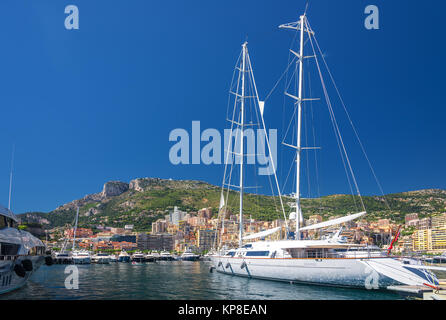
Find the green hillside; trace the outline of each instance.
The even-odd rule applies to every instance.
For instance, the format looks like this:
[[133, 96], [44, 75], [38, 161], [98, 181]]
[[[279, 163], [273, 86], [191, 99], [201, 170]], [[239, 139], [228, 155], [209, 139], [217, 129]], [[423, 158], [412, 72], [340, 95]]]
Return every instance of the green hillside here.
[[[134, 224], [136, 230], [149, 230], [153, 221], [163, 217], [177, 205], [181, 210], [189, 212], [198, 210], [205, 207], [212, 207], [216, 216], [220, 200], [220, 188], [203, 182], [186, 180], [185, 181], [145, 178], [134, 180], [128, 184], [120, 182], [109, 182], [104, 185], [104, 189], [101, 193], [90, 195], [62, 206], [48, 213], [27, 213], [23, 220], [37, 222], [43, 219], [45, 228], [51, 228], [71, 224], [74, 218], [76, 206], [80, 205], [80, 212], [79, 225], [85, 227], [100, 225], [116, 227], [122, 227], [127, 224]], [[383, 197], [369, 196], [362, 197], [368, 213], [365, 219], [372, 220], [383, 218], [389, 218], [397, 222], [403, 222], [406, 214], [411, 213], [418, 213], [421, 217], [446, 211], [446, 190], [422, 190], [417, 191], [386, 195], [385, 198], [391, 210], [387, 208]], [[302, 199], [304, 217], [318, 213], [326, 219], [332, 216], [350, 214], [362, 211], [359, 198], [348, 195], [334, 195], [315, 199]], [[244, 214], [258, 220], [264, 220], [268, 221], [281, 218], [280, 203], [277, 197], [245, 194], [244, 201]], [[239, 193], [231, 191], [229, 196], [228, 207], [234, 213], [238, 212]], [[294, 201], [290, 198], [284, 198], [286, 212], [289, 214], [291, 208], [285, 203]]]

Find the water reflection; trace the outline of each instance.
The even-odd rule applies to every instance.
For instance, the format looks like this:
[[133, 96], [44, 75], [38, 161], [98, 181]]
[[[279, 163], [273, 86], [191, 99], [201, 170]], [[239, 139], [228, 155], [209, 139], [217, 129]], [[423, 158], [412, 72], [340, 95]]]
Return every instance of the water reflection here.
[[64, 283], [66, 276], [63, 265], [43, 266], [31, 278], [24, 287], [16, 291], [0, 296], [0, 299], [163, 299], [258, 299], [295, 300], [336, 299], [378, 299], [383, 300], [396, 299], [400, 296], [388, 292], [360, 290], [289, 284], [285, 283], [236, 277], [209, 272], [209, 265], [204, 262], [183, 262], [179, 261], [167, 262], [149, 263], [142, 265], [133, 265], [126, 263], [114, 263], [107, 265], [79, 265], [79, 290], [66, 290]]

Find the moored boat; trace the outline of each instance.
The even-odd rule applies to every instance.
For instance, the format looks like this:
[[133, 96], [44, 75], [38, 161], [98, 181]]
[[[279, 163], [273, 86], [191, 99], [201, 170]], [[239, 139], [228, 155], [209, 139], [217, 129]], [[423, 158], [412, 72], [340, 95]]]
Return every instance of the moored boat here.
[[89, 252], [85, 250], [81, 250], [77, 251], [73, 251], [72, 254], [73, 263], [76, 264], [90, 264], [91, 262], [91, 256]]
[[[264, 102], [259, 100], [246, 41], [242, 46], [242, 51], [237, 69], [239, 73], [236, 87], [231, 85], [235, 92], [230, 92], [235, 95], [234, 111], [238, 106], [240, 113], [237, 122], [231, 121], [237, 125], [240, 150], [237, 150], [240, 168], [238, 189], [240, 197], [239, 212], [239, 238], [238, 248], [227, 250], [220, 249], [219, 253], [210, 257], [214, 269], [221, 273], [244, 277], [282, 281], [292, 283], [303, 283], [319, 285], [373, 289], [384, 289], [393, 285], [424, 286], [438, 288], [439, 282], [433, 271], [446, 269], [396, 257], [390, 255], [391, 246], [388, 252], [361, 244], [348, 243], [341, 237], [342, 227], [331, 237], [321, 240], [305, 238], [304, 232], [319, 230], [339, 226], [367, 215], [346, 150], [326, 91], [324, 93], [339, 147], [349, 181], [353, 181], [357, 193], [352, 195], [360, 201], [361, 212], [303, 227], [304, 220], [302, 215], [300, 181], [301, 152], [310, 149], [318, 149], [318, 147], [306, 147], [301, 146], [302, 118], [302, 109], [305, 102], [319, 99], [303, 97], [304, 59], [315, 59], [324, 90], [325, 88], [318, 58], [326, 64], [305, 13], [299, 21], [281, 25], [281, 28], [297, 31], [296, 39], [300, 39], [298, 51], [290, 50], [293, 59], [287, 69], [295, 63], [291, 76], [284, 77], [287, 81], [285, 94], [293, 100], [294, 112], [290, 123], [296, 124], [296, 135], [293, 139], [295, 145], [282, 143], [295, 150], [296, 176], [295, 184], [296, 188], [291, 205], [294, 211], [289, 215], [290, 225], [285, 214], [280, 190], [277, 186], [281, 208], [283, 212], [285, 224], [277, 227], [244, 236], [243, 198], [244, 178], [243, 174], [245, 151], [243, 146], [244, 136], [244, 117], [246, 105], [254, 105], [265, 130], [263, 120]], [[223, 217], [221, 231], [224, 232], [225, 198], [222, 190], [220, 208]], [[282, 240], [260, 240], [282, 231], [285, 235]], [[304, 54], [305, 42], [313, 48], [313, 52]], [[235, 183], [227, 182], [225, 177], [223, 187], [233, 187]], [[288, 88], [295, 88], [297, 92], [289, 93]], [[294, 225], [294, 233], [290, 229], [291, 221]]]
[[160, 254], [160, 256], [159, 260], [164, 261], [173, 261], [174, 259], [171, 253], [166, 251], [162, 251]]
[[43, 263], [50, 265], [52, 264], [52, 258], [45, 255], [46, 249], [43, 242], [28, 232], [17, 229], [18, 220], [10, 210], [0, 206], [0, 294], [6, 293], [19, 288], [24, 285], [34, 272], [38, 270]]
[[121, 251], [118, 257], [118, 262], [130, 262], [130, 258], [131, 258], [129, 254], [125, 251]]
[[154, 255], [150, 253], [147, 253], [144, 258], [145, 260], [145, 262], [155, 262], [156, 260]]
[[105, 253], [98, 253], [94, 255], [93, 255], [91, 259], [92, 264], [93, 263], [100, 264], [109, 264], [110, 262], [110, 258], [109, 254]]
[[62, 250], [61, 252], [57, 252], [53, 253], [53, 260], [55, 264], [73, 264], [74, 262], [72, 254], [68, 251]]
[[145, 257], [143, 253], [141, 252], [136, 252], [131, 256], [131, 260], [132, 264], [144, 264], [145, 261]]
[[191, 251], [185, 251], [180, 257], [181, 260], [184, 261], [198, 261], [200, 259], [200, 255], [198, 255], [194, 253]]

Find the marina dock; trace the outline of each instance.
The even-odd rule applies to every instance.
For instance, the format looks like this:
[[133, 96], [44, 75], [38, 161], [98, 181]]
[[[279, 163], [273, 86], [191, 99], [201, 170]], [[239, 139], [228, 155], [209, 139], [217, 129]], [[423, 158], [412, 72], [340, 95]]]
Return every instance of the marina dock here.
[[438, 290], [431, 288], [427, 286], [413, 286], [403, 285], [391, 286], [387, 287], [388, 290], [396, 292], [399, 294], [408, 298], [427, 300], [446, 300], [446, 279], [441, 279], [439, 283], [439, 288]]

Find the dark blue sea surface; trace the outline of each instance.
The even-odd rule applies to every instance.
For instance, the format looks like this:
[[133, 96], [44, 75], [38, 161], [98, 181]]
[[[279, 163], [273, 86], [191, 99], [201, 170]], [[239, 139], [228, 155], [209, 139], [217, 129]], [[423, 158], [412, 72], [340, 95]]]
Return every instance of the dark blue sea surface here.
[[24, 287], [10, 293], [1, 295], [0, 299], [136, 299], [159, 299], [163, 300], [194, 299], [202, 300], [215, 299], [237, 300], [241, 299], [301, 300], [389, 300], [402, 299], [396, 294], [384, 291], [374, 291], [291, 284], [272, 281], [242, 278], [209, 271], [209, 264], [205, 262], [187, 262], [179, 261], [169, 262], [168, 261], [141, 265], [134, 265], [127, 263], [114, 263], [107, 265], [78, 265], [79, 275], [78, 289], [66, 289], [65, 280], [68, 275], [64, 273], [66, 265], [42, 266], [30, 279]]

